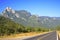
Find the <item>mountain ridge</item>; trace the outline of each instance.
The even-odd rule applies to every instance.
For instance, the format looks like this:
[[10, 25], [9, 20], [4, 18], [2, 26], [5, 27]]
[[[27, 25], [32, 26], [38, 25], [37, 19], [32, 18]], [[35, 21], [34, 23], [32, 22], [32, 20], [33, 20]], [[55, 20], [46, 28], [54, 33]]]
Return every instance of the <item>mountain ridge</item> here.
[[8, 18], [20, 24], [23, 24], [25, 26], [38, 27], [49, 27], [47, 28], [58, 26], [56, 25], [60, 25], [60, 17], [55, 17], [43, 16], [39, 16], [33, 15], [29, 12], [25, 10], [21, 10], [17, 11], [18, 10], [13, 10], [12, 8], [8, 8], [7, 6], [6, 11], [5, 9], [2, 13], [3, 16]]

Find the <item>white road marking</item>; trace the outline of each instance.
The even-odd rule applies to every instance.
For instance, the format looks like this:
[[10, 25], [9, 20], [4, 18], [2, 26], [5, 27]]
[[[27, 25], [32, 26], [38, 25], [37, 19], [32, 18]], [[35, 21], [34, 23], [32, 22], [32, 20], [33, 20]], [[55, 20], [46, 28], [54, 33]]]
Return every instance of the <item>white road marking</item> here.
[[58, 40], [58, 33], [56, 31], [57, 35], [56, 33], [57, 36], [57, 40]]

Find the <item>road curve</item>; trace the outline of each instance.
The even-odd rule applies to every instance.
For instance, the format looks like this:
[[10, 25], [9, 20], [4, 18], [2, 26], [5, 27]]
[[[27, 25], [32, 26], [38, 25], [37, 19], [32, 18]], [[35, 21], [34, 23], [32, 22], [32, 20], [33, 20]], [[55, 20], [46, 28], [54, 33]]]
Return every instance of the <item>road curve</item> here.
[[54, 32], [50, 32], [46, 34], [41, 35], [34, 37], [29, 38], [27, 39], [23, 39], [26, 40], [58, 40], [58, 36], [56, 31], [52, 31]]

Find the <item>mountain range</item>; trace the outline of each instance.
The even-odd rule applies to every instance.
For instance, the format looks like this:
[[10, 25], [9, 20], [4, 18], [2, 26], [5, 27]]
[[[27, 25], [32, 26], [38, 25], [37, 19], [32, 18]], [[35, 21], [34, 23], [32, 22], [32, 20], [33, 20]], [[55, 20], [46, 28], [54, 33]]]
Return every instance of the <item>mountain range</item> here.
[[59, 24], [60, 26], [60, 17], [55, 17], [43, 16], [39, 16], [33, 15], [29, 12], [25, 10], [15, 10], [9, 7], [6, 7], [4, 11], [2, 12], [2, 16], [3, 16], [10, 19], [15, 22], [21, 24], [25, 26], [38, 27], [45, 27], [49, 28], [58, 26]]

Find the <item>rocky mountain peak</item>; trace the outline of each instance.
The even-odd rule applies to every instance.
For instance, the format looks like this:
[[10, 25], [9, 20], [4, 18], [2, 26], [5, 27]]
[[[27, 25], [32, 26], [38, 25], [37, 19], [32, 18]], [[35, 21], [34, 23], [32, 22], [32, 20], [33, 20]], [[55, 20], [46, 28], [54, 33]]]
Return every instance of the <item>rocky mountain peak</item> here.
[[10, 11], [12, 9], [10, 7], [6, 7], [6, 9], [4, 10]]
[[4, 14], [6, 10], [8, 12], [15, 13], [15, 9], [14, 11], [11, 7], [6, 7], [6, 8], [4, 12]]

